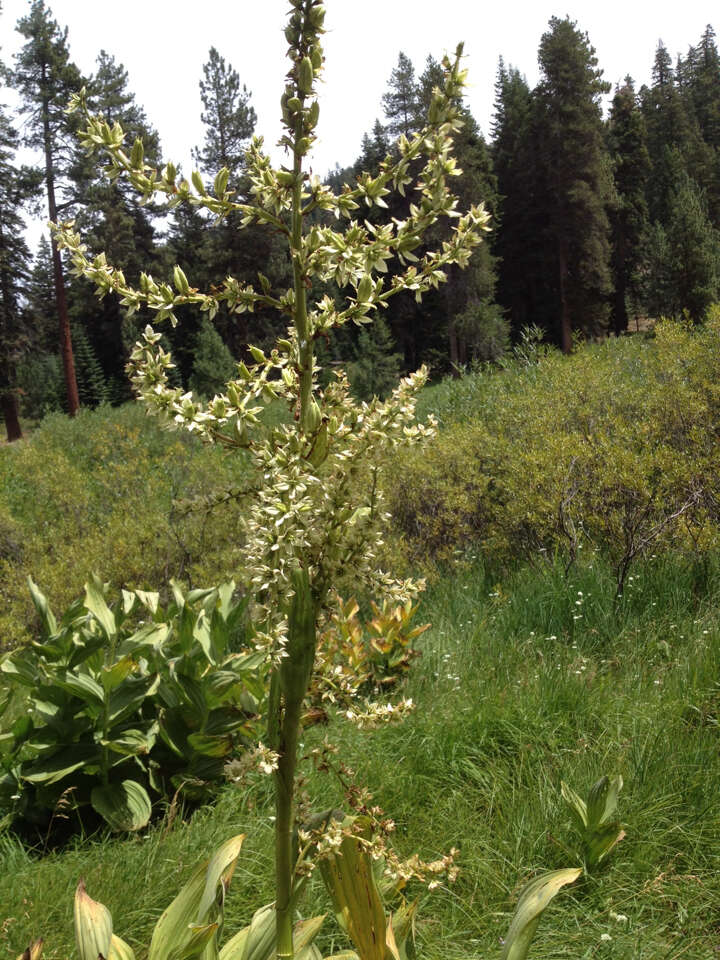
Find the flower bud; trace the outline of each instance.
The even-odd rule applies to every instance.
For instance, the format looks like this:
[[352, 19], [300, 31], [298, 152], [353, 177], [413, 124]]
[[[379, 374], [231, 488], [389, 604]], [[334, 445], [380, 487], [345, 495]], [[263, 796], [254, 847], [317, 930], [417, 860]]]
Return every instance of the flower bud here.
[[298, 90], [303, 95], [307, 95], [312, 92], [313, 76], [313, 64], [309, 57], [305, 56], [300, 63], [298, 74]]

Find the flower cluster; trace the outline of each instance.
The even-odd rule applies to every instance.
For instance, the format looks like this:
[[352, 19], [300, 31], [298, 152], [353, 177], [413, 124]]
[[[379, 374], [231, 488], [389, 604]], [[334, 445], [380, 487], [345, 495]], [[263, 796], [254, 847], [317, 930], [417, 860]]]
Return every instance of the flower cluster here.
[[[452, 155], [452, 135], [461, 125], [459, 104], [464, 78], [459, 56], [445, 60], [445, 87], [434, 92], [427, 128], [410, 138], [401, 138], [374, 178], [367, 174], [335, 194], [302, 169], [302, 160], [312, 145], [318, 113], [315, 87], [323, 62], [319, 41], [324, 13], [320, 4], [298, 5], [288, 30], [291, 65], [283, 98], [284, 145], [292, 152], [292, 167], [274, 168], [256, 139], [246, 155], [252, 203], [239, 202], [227, 188], [227, 171], [219, 171], [211, 191], [196, 171], [187, 182], [170, 162], [159, 172], [146, 166], [140, 140], [127, 152], [122, 129], [88, 113], [84, 92], [74, 97], [69, 109], [85, 114], [82, 140], [89, 151], [104, 151], [111, 177], [126, 176], [146, 200], [163, 193], [172, 205], [185, 201], [222, 217], [239, 211], [245, 223], [264, 222], [288, 236], [295, 281], [292, 289], [275, 293], [261, 275], [258, 289], [230, 277], [207, 293], [197, 290], [177, 266], [170, 285], [143, 273], [136, 288], [101, 254], [93, 258], [71, 224], [56, 226], [57, 243], [68, 252], [75, 272], [93, 281], [100, 296], [115, 294], [130, 314], [139, 311], [175, 323], [175, 309], [189, 304], [213, 317], [222, 306], [233, 314], [263, 306], [275, 308], [292, 319], [287, 334], [268, 355], [252, 347], [253, 364], [238, 363], [238, 376], [206, 404], [168, 382], [172, 360], [150, 324], [132, 353], [128, 367], [135, 391], [149, 410], [171, 427], [188, 429], [207, 441], [248, 450], [259, 482], [248, 485], [243, 535], [246, 561], [242, 577], [255, 600], [254, 621], [266, 639], [268, 652], [276, 661], [283, 656], [285, 620], [291, 595], [290, 570], [307, 569], [322, 614], [330, 590], [348, 577], [396, 603], [413, 599], [419, 587], [411, 581], [398, 582], [378, 569], [378, 553], [388, 521], [378, 481], [378, 470], [388, 449], [432, 435], [435, 424], [415, 422], [415, 395], [426, 379], [425, 369], [405, 378], [387, 400], [357, 404], [351, 399], [346, 378], [341, 374], [324, 390], [319, 387], [313, 349], [316, 339], [346, 322], [368, 323], [393, 295], [409, 290], [418, 298], [446, 279], [446, 266], [465, 263], [487, 228], [487, 216], [480, 206], [460, 215], [448, 182], [459, 173]], [[377, 226], [352, 217], [362, 207], [383, 205], [389, 189], [412, 190], [408, 219]], [[289, 405], [292, 423], [265, 430], [260, 416], [264, 403], [279, 399]], [[326, 294], [310, 304], [306, 295], [312, 278], [350, 289], [344, 309]], [[454, 226], [439, 249], [418, 254], [424, 233], [443, 217]], [[316, 223], [305, 230], [307, 214], [319, 207], [347, 220], [344, 231]], [[403, 272], [388, 279], [387, 264], [394, 257], [407, 264]]]

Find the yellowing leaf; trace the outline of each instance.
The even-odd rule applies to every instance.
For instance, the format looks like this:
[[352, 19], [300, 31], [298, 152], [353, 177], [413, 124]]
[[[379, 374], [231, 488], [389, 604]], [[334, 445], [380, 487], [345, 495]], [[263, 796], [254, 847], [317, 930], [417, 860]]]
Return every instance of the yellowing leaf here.
[[74, 905], [74, 922], [76, 943], [80, 960], [98, 960], [99, 956], [108, 957], [112, 936], [112, 918], [108, 909], [102, 904], [90, 898], [86, 891], [84, 882], [80, 881], [76, 889]]
[[525, 960], [540, 919], [541, 914], [563, 886], [573, 883], [582, 874], [582, 869], [563, 869], [544, 874], [536, 878], [525, 887], [520, 896], [516, 910], [506, 937], [501, 960]]

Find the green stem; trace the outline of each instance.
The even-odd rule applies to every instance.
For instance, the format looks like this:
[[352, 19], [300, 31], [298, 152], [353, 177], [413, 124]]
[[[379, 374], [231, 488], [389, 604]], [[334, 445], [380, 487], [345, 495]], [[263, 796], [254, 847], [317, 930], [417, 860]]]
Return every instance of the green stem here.
[[292, 903], [292, 883], [294, 870], [292, 842], [294, 822], [294, 795], [301, 700], [291, 703], [287, 703], [283, 715], [280, 735], [278, 769], [275, 776], [276, 792], [275, 850], [276, 856], [276, 910], [277, 958], [293, 958]]
[[[302, 189], [302, 157], [296, 152], [294, 156], [294, 167], [295, 181], [293, 196], [291, 246], [293, 267], [295, 304], [293, 319], [297, 334], [298, 346], [298, 363], [300, 382], [300, 397], [299, 422], [302, 430], [307, 422], [306, 416], [312, 397], [313, 342], [309, 334], [307, 307], [306, 275], [304, 267], [302, 246], [303, 228]], [[303, 137], [302, 115], [298, 114], [295, 130], [295, 143]]]
[[288, 613], [288, 632], [285, 653], [277, 672], [280, 697], [276, 702], [278, 736], [278, 766], [275, 776], [276, 825], [275, 836], [276, 864], [276, 911], [277, 957], [281, 960], [289, 960], [293, 955], [292, 916], [294, 903], [293, 886], [295, 869], [293, 837], [294, 827], [295, 778], [302, 707], [310, 683], [315, 656], [317, 620], [317, 608], [307, 569], [298, 568], [291, 573], [293, 594]]
[[103, 724], [103, 738], [104, 744], [102, 754], [102, 771], [101, 773], [104, 786], [109, 786], [109, 770], [110, 766], [109, 749], [107, 742], [109, 730], [109, 700], [110, 694], [106, 690], [105, 697]]
[[[292, 925], [294, 868], [293, 845], [295, 778], [302, 706], [310, 681], [315, 650], [315, 611], [307, 572], [294, 577], [295, 594], [289, 616], [287, 648], [284, 659], [277, 671], [271, 688], [269, 730], [277, 739], [278, 766], [275, 777], [276, 927], [276, 952], [278, 960], [290, 960], [294, 954]], [[293, 319], [298, 344], [297, 365], [299, 381], [298, 428], [302, 436], [317, 430], [313, 415], [313, 342], [309, 325], [307, 305], [307, 275], [303, 244], [303, 225], [302, 190], [303, 184], [302, 153], [297, 149], [306, 132], [304, 111], [298, 110], [294, 126], [294, 180], [290, 238], [294, 286], [294, 306]], [[308, 51], [304, 28], [301, 41], [296, 49], [298, 66]], [[304, 104], [307, 94], [296, 83], [295, 94]], [[304, 4], [304, 16], [309, 14], [310, 2]]]
[[[270, 731], [278, 737], [277, 750], [279, 757], [275, 780], [276, 925], [276, 952], [279, 960], [288, 960], [294, 956], [292, 926], [294, 861], [293, 846], [295, 774], [302, 703], [307, 689], [307, 683], [300, 689], [289, 690], [279, 675], [271, 687], [271, 704]], [[293, 194], [291, 242], [295, 296], [294, 321], [298, 341], [299, 403], [299, 428], [303, 433], [307, 430], [309, 409], [312, 401], [313, 346], [309, 331], [307, 309], [306, 276], [303, 257], [302, 164], [302, 156], [296, 151], [294, 157], [295, 184]], [[303, 118], [299, 112], [295, 128], [295, 143], [303, 136]], [[286, 654], [293, 660], [295, 651], [291, 648]], [[293, 631], [292, 615], [289, 630]]]

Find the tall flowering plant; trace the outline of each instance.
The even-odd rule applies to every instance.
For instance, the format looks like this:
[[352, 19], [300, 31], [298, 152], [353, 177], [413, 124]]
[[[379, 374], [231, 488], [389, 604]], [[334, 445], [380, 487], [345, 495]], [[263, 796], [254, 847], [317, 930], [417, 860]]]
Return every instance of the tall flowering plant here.
[[[150, 412], [174, 428], [187, 429], [209, 442], [247, 451], [255, 468], [245, 494], [243, 580], [251, 597], [256, 645], [266, 653], [271, 671], [267, 712], [268, 748], [275, 777], [276, 923], [278, 958], [293, 956], [292, 914], [297, 881], [293, 850], [296, 772], [301, 711], [311, 681], [319, 632], [340, 579], [366, 585], [380, 600], [406, 604], [419, 590], [418, 582], [395, 579], [379, 568], [378, 549], [388, 520], [377, 476], [388, 449], [424, 439], [435, 426], [415, 422], [415, 395], [428, 376], [424, 368], [403, 379], [388, 399], [359, 404], [350, 397], [347, 378], [341, 373], [323, 390], [318, 383], [315, 347], [318, 339], [346, 323], [369, 324], [393, 297], [410, 291], [417, 299], [446, 280], [449, 265], [466, 266], [474, 248], [482, 242], [488, 218], [481, 204], [461, 214], [449, 183], [460, 173], [452, 153], [453, 136], [461, 126], [461, 102], [465, 73], [461, 68], [462, 47], [444, 61], [444, 86], [434, 89], [426, 127], [410, 137], [401, 136], [375, 176], [365, 172], [337, 194], [306, 169], [319, 118], [317, 90], [323, 67], [324, 6], [320, 0], [292, 0], [286, 30], [289, 66], [281, 102], [287, 163], [276, 169], [256, 137], [247, 152], [249, 198], [239, 200], [228, 187], [229, 170], [219, 170], [211, 187], [194, 171], [188, 182], [171, 162], [158, 171], [146, 164], [141, 140], [127, 148], [122, 128], [88, 112], [84, 91], [74, 97], [68, 109], [84, 114], [82, 141], [89, 151], [104, 153], [109, 178], [126, 177], [145, 200], [164, 194], [171, 207], [184, 203], [208, 210], [219, 219], [239, 213], [242, 226], [262, 223], [286, 236], [293, 273], [293, 287], [276, 292], [262, 273], [254, 286], [228, 276], [220, 287], [201, 292], [177, 266], [170, 284], [143, 273], [135, 287], [102, 254], [92, 257], [70, 222], [55, 226], [58, 243], [69, 254], [75, 273], [93, 281], [100, 296], [115, 294], [130, 313], [154, 316], [132, 353], [128, 367], [135, 391]], [[170, 384], [168, 372], [172, 364], [154, 324], [175, 321], [176, 308], [192, 304], [212, 319], [222, 306], [233, 314], [260, 306], [273, 308], [288, 317], [287, 333], [268, 354], [251, 346], [252, 364], [237, 363], [237, 376], [206, 404]], [[408, 217], [375, 226], [361, 216], [368, 208], [383, 207], [391, 189], [410, 196]], [[263, 403], [279, 399], [293, 412], [289, 422], [267, 429], [260, 417]], [[423, 235], [440, 220], [448, 221], [447, 239], [436, 249], [424, 250]], [[340, 305], [328, 294], [312, 300], [311, 281], [334, 284], [345, 296]], [[402, 267], [394, 276], [387, 271], [391, 260]]]

